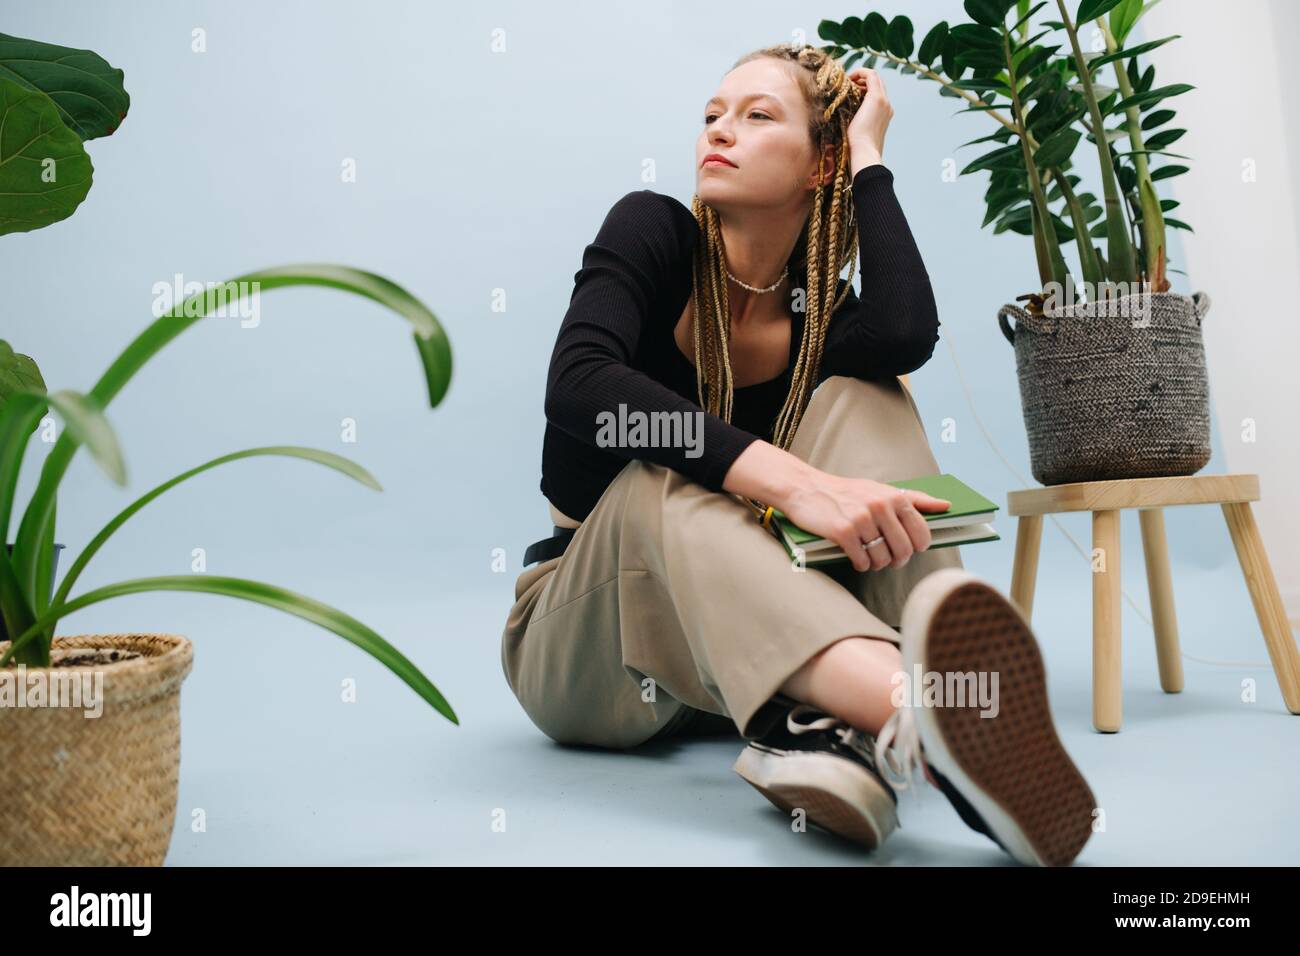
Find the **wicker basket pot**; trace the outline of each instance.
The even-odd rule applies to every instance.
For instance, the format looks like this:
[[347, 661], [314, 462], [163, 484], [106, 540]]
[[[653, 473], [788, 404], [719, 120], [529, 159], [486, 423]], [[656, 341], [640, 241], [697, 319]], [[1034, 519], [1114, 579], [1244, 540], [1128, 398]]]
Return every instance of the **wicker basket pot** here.
[[1020, 390], [1034, 478], [1044, 485], [1095, 480], [1191, 475], [1203, 468], [1211, 456], [1208, 382], [1200, 324], [1211, 303], [1204, 291], [1191, 296], [1165, 292], [1127, 295], [1110, 300], [1059, 306], [1051, 303], [1039, 314], [1008, 303], [998, 313], [999, 326], [1015, 350]]
[[[190, 640], [166, 633], [54, 637], [49, 668], [0, 667], [0, 682], [8, 678], [11, 691], [22, 677], [30, 696], [32, 685], [46, 682], [45, 705], [33, 705], [31, 696], [8, 700], [0, 709], [0, 864], [25, 866], [98, 865], [156, 866], [163, 863], [172, 836], [178, 792], [180, 751], [180, 687], [192, 668], [193, 650]], [[68, 701], [65, 675], [75, 675], [86, 689], [98, 684], [98, 717], [86, 696], [77, 707], [48, 705], [56, 681], [64, 681], [61, 696]]]

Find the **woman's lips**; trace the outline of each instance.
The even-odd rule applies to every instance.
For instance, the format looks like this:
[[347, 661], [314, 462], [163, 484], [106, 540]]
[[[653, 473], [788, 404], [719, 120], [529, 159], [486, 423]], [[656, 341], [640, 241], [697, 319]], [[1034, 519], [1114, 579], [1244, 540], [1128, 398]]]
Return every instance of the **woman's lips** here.
[[708, 158], [702, 165], [706, 167], [716, 166], [730, 168], [737, 168], [732, 164], [726, 160], [715, 158]]

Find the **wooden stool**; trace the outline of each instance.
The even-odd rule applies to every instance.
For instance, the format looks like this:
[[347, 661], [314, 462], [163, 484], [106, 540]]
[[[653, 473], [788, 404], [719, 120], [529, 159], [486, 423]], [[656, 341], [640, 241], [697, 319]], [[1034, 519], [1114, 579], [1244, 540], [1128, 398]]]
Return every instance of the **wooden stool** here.
[[1019, 517], [1010, 597], [1020, 606], [1027, 619], [1031, 616], [1044, 514], [1077, 511], [1092, 511], [1093, 559], [1093, 724], [1099, 732], [1118, 732], [1121, 722], [1121, 639], [1120, 514], [1123, 509], [1138, 508], [1162, 690], [1173, 693], [1183, 690], [1183, 677], [1162, 508], [1169, 506], [1220, 503], [1286, 705], [1291, 714], [1300, 713], [1300, 655], [1249, 502], [1260, 499], [1258, 475], [1252, 474], [1144, 478], [1071, 483], [1009, 492], [1007, 515]]

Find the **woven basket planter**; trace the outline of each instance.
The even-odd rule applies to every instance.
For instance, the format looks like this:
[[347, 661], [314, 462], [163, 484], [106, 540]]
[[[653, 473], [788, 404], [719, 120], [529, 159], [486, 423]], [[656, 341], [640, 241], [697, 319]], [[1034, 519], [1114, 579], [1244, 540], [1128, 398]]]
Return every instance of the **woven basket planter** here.
[[1203, 468], [1211, 456], [1208, 382], [1200, 324], [1211, 302], [1203, 291], [1192, 297], [1167, 292], [1145, 293], [1033, 312], [1008, 304], [997, 313], [1000, 327], [1015, 349], [1021, 397], [1034, 478], [1044, 485], [1097, 480], [1190, 475]]
[[182, 636], [158, 634], [55, 636], [49, 668], [25, 668], [29, 685], [34, 675], [102, 673], [101, 714], [87, 717], [85, 708], [38, 706], [0, 706], [0, 863], [6, 865], [161, 866], [172, 836], [178, 792], [180, 749], [180, 686], [192, 668], [193, 644]]

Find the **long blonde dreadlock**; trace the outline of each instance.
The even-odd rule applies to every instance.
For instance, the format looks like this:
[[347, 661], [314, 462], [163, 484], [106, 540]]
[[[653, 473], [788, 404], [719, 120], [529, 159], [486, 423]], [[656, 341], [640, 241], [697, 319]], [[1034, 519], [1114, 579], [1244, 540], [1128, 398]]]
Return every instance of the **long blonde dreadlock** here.
[[[796, 73], [809, 105], [810, 136], [818, 155], [818, 182], [824, 175], [825, 146], [835, 144], [834, 178], [815, 190], [809, 217], [789, 261], [791, 278], [802, 280], [806, 307], [803, 335], [788, 395], [774, 425], [773, 445], [788, 450], [816, 383], [829, 321], [848, 293], [857, 264], [858, 246], [856, 220], [850, 191], [848, 127], [864, 95], [834, 58], [813, 47], [784, 44], [759, 49], [740, 58], [731, 69], [763, 56], [796, 64]], [[703, 203], [697, 193], [691, 204], [702, 235], [695, 254], [693, 286], [695, 361], [700, 406], [730, 422], [732, 413], [733, 385], [729, 354], [730, 318], [723, 243], [718, 213]], [[850, 267], [848, 283], [837, 297], [837, 280], [846, 262]]]

